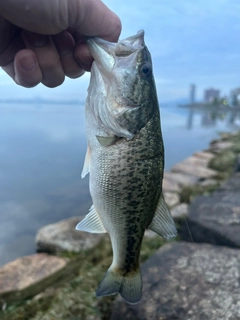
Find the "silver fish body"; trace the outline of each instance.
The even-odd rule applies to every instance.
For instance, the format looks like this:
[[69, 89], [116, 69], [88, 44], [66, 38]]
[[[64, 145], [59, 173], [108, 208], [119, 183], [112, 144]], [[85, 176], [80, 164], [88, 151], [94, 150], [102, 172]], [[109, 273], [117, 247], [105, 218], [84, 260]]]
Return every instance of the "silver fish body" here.
[[135, 35], [117, 43], [110, 43], [98, 38], [89, 38], [88, 46], [95, 60], [91, 70], [91, 77], [86, 104], [86, 119], [88, 146], [82, 177], [90, 172], [90, 191], [93, 202], [89, 214], [75, 227], [79, 230], [98, 233], [109, 232], [113, 250], [113, 261], [97, 291], [97, 296], [109, 295], [119, 293], [128, 303], [137, 303], [141, 300], [142, 285], [141, 274], [139, 270], [139, 257], [143, 236], [146, 228], [150, 228], [166, 239], [176, 236], [176, 229], [162, 194], [162, 183], [164, 164], [164, 149], [160, 124], [160, 119], [158, 103], [152, 68], [151, 56], [144, 42], [144, 32], [140, 31]]

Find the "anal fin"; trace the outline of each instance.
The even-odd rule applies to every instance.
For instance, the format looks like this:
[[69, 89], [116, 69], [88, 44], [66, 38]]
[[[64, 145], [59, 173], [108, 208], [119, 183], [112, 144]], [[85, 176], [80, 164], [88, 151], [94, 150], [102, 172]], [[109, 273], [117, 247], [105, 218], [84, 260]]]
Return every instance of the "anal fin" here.
[[154, 217], [148, 228], [155, 232], [161, 236], [166, 239], [174, 238], [177, 234], [177, 232], [174, 221], [171, 215], [167, 205], [164, 199], [163, 195], [161, 195], [161, 196], [158, 203]]
[[92, 205], [90, 209], [88, 214], [86, 215], [84, 219], [77, 224], [76, 229], [77, 230], [83, 231], [91, 233], [105, 233], [107, 232], [104, 227], [101, 221], [99, 216], [96, 211], [93, 205]]

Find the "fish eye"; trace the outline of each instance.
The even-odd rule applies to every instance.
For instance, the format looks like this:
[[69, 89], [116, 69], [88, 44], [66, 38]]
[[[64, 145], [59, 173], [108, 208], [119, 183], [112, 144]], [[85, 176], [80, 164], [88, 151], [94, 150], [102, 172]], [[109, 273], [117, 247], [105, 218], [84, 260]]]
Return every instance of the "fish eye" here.
[[139, 72], [140, 70], [140, 75], [145, 78], [148, 78], [152, 73], [152, 68], [150, 63], [148, 62], [143, 63], [140, 67]]

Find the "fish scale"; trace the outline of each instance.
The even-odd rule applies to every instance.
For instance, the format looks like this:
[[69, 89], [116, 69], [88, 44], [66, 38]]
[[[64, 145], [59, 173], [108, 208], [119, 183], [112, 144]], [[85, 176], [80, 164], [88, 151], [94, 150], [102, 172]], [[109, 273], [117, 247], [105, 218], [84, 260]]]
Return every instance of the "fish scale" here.
[[90, 212], [77, 226], [78, 230], [97, 233], [108, 232], [110, 237], [113, 250], [113, 261], [104, 278], [97, 289], [97, 296], [103, 296], [118, 293], [129, 303], [137, 303], [141, 300], [142, 288], [142, 283], [139, 265], [139, 258], [142, 240], [147, 227], [167, 239], [176, 236], [176, 229], [162, 194], [162, 184], [164, 164], [164, 149], [160, 123], [159, 109], [154, 80], [150, 53], [144, 43], [144, 31], [140, 32], [133, 36], [114, 44], [98, 38], [90, 38], [87, 42], [90, 51], [95, 59], [91, 71], [91, 77], [86, 104], [86, 120], [88, 147], [82, 175], [90, 174], [90, 192], [93, 202]]

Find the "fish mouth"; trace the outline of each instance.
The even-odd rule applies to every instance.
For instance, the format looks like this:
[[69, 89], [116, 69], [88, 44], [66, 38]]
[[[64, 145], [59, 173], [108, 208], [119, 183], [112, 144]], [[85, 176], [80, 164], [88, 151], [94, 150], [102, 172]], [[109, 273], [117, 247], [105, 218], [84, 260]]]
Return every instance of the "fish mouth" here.
[[145, 45], [144, 41], [144, 37], [145, 33], [144, 30], [139, 30], [136, 34], [125, 39], [121, 40], [116, 45], [123, 44], [128, 47], [133, 49], [134, 51], [142, 49]]
[[145, 46], [144, 39], [144, 30], [140, 30], [134, 35], [122, 40], [117, 43], [113, 43], [105, 40], [98, 37], [90, 37], [86, 40], [89, 50], [97, 64], [107, 72], [111, 72], [115, 64], [117, 57], [125, 57], [129, 56], [133, 53], [140, 50]]

